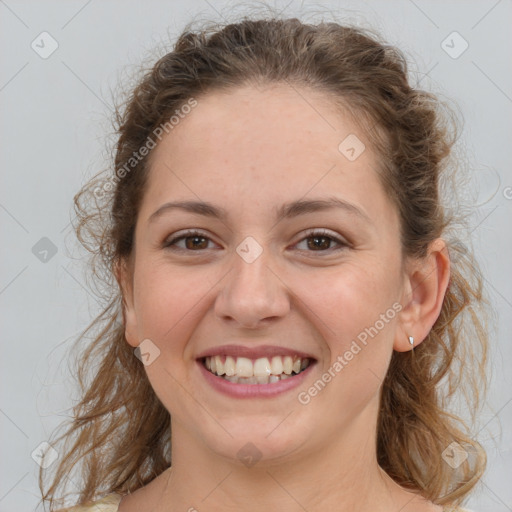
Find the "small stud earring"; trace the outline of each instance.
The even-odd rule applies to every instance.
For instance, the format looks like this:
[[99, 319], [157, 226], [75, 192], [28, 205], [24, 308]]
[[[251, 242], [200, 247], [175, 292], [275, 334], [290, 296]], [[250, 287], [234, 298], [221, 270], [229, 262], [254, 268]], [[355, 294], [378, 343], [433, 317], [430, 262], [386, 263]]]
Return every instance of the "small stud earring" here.
[[411, 348], [414, 344], [414, 338], [411, 336], [407, 337], [409, 338], [409, 342], [411, 346]]

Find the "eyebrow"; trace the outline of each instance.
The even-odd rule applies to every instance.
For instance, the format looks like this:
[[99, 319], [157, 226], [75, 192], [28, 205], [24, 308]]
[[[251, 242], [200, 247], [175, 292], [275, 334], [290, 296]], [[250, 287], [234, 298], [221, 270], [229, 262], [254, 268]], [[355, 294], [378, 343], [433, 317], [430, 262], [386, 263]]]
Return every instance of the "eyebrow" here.
[[[355, 205], [351, 203], [336, 197], [329, 197], [324, 199], [299, 200], [284, 204], [276, 210], [276, 218], [277, 222], [286, 219], [294, 218], [305, 214], [329, 210], [337, 208], [368, 222], [372, 221], [366, 213]], [[192, 213], [225, 221], [228, 217], [227, 210], [207, 202], [199, 201], [177, 201], [175, 202], [168, 202], [159, 207], [148, 219], [148, 223], [154, 222], [165, 213], [176, 209], [180, 209]]]

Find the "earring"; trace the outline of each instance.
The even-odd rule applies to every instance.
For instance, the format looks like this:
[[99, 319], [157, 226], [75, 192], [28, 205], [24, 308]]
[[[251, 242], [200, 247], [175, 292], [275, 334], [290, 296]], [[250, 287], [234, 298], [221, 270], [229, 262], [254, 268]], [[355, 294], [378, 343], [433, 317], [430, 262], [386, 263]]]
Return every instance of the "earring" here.
[[414, 338], [411, 336], [408, 337], [409, 341], [409, 342], [412, 348], [413, 348], [414, 342]]

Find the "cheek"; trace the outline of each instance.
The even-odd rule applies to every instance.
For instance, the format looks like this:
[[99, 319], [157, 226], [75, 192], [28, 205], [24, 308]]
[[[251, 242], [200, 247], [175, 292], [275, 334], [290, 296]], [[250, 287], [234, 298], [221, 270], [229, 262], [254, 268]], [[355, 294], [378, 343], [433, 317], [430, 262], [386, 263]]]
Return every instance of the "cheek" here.
[[159, 355], [152, 364], [145, 367], [151, 386], [160, 400], [171, 413], [179, 416], [193, 412], [184, 412], [193, 407], [190, 403], [190, 395], [184, 392], [183, 384], [187, 379], [187, 369], [183, 362], [187, 358], [188, 342], [193, 335], [194, 331], [204, 318], [210, 298], [208, 292], [214, 288], [215, 281], [212, 277], [211, 272], [201, 271], [198, 267], [190, 269], [170, 268], [170, 264], [149, 262], [145, 265], [141, 262], [140, 271], [135, 280], [138, 300], [137, 307], [137, 314], [140, 339], [148, 338], [158, 347]]
[[[330, 364], [340, 355], [348, 351], [355, 339], [362, 347], [370, 346], [370, 340], [376, 348], [380, 339], [384, 351], [389, 352], [386, 341], [392, 339], [396, 312], [393, 308], [397, 296], [396, 283], [392, 273], [378, 264], [348, 264], [335, 271], [327, 272], [316, 272], [314, 279], [297, 279], [294, 291], [304, 306], [303, 313], [307, 314], [327, 344], [330, 351]], [[372, 350], [375, 357], [381, 357], [376, 353], [381, 350]]]
[[136, 277], [136, 286], [138, 301], [136, 305], [139, 330], [139, 335], [152, 339], [164, 350], [169, 351], [183, 350], [183, 346], [204, 313], [204, 309], [208, 302], [208, 294], [218, 280], [207, 271], [202, 271], [197, 268], [193, 269], [185, 269], [175, 268], [171, 270], [170, 265], [153, 263], [145, 265], [141, 263], [140, 268], [142, 269]]
[[312, 310], [308, 316], [325, 343], [327, 351], [326, 360], [321, 362], [318, 377], [309, 388], [302, 389], [301, 400], [311, 401], [318, 411], [330, 410], [337, 429], [340, 423], [356, 416], [371, 402], [378, 400], [379, 389], [388, 369], [392, 351], [397, 312], [393, 307], [397, 293], [396, 281], [391, 271], [377, 265], [348, 265], [334, 273], [317, 274], [314, 280], [309, 281], [310, 285], [297, 290], [297, 294], [306, 305], [302, 311]]

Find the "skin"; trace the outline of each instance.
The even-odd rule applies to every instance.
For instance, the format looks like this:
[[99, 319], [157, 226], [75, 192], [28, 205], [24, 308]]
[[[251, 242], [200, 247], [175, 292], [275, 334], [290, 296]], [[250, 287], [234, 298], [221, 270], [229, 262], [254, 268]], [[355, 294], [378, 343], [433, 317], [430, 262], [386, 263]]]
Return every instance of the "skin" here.
[[[198, 98], [198, 106], [153, 149], [148, 186], [137, 219], [133, 258], [117, 270], [125, 301], [126, 340], [133, 347], [150, 338], [161, 354], [145, 369], [155, 392], [171, 414], [173, 466], [143, 488], [123, 498], [119, 511], [153, 510], [157, 512], [243, 510], [398, 512], [441, 511], [439, 507], [396, 485], [377, 464], [375, 445], [380, 388], [393, 352], [410, 350], [408, 336], [414, 336], [415, 347], [424, 340], [439, 315], [449, 278], [449, 260], [443, 239], [434, 240], [424, 260], [402, 259], [397, 210], [381, 185], [376, 170], [379, 160], [364, 132], [348, 117], [335, 112], [329, 97], [306, 89], [295, 89], [284, 84], [258, 89], [249, 86]], [[195, 359], [205, 349], [229, 343], [253, 346], [268, 344], [295, 348], [314, 355], [318, 362], [302, 386], [276, 397], [243, 399], [228, 397], [212, 389], [201, 375]], [[395, 303], [402, 308], [306, 406], [297, 401], [298, 392], [307, 390], [350, 346], [364, 328], [373, 325]], [[303, 199], [323, 199], [334, 196], [355, 205], [367, 219], [337, 207], [275, 222], [275, 209], [288, 202]], [[149, 216], [167, 201], [205, 201], [226, 209], [228, 217], [222, 220], [174, 209], [148, 224]], [[178, 241], [181, 251], [163, 247], [172, 235], [188, 228], [200, 229], [208, 239], [200, 241], [200, 250]], [[355, 134], [367, 147], [355, 161], [349, 161], [337, 148], [349, 134]], [[264, 252], [249, 264], [234, 250], [248, 235], [255, 239]], [[348, 244], [341, 247], [333, 240], [317, 250], [307, 230], [324, 228]], [[250, 441], [261, 454], [261, 460], [247, 468], [236, 453]]]

